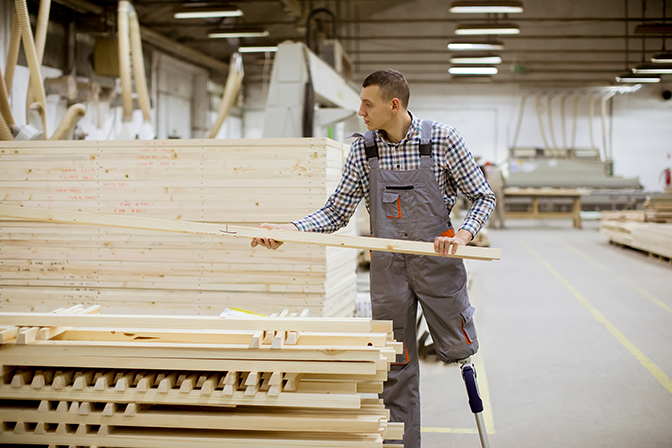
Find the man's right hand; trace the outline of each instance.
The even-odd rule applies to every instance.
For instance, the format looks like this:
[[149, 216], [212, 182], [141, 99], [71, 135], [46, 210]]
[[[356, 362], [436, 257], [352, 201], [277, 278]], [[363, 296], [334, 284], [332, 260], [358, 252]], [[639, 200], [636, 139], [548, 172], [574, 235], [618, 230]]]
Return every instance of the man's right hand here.
[[[251, 247], [255, 247], [258, 245], [274, 250], [278, 249], [283, 243], [269, 238], [262, 238], [258, 237], [253, 239], [251, 243]], [[279, 224], [263, 223], [258, 226], [259, 228], [276, 229], [294, 231], [298, 231], [298, 229], [293, 223], [285, 224]]]

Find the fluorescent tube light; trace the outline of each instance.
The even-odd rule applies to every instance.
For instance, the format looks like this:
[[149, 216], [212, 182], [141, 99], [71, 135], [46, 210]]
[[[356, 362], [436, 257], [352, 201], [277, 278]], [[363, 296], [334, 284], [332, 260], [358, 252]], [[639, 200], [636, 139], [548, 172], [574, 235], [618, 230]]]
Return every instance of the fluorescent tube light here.
[[633, 74], [642, 75], [651, 75], [672, 74], [672, 64], [658, 64], [654, 63], [652, 64], [642, 64], [631, 69]]
[[523, 4], [519, 1], [456, 1], [451, 4], [450, 12], [455, 13], [523, 13]]
[[666, 64], [668, 63], [672, 63], [672, 53], [660, 53], [651, 58], [651, 63], [662, 63]]
[[487, 41], [479, 42], [475, 41], [467, 42], [450, 42], [447, 46], [448, 50], [459, 51], [474, 51], [503, 50], [504, 46], [502, 42], [494, 41]]
[[449, 62], [456, 64], [486, 64], [491, 65], [496, 64], [500, 64], [502, 61], [501, 57], [497, 56], [484, 56], [482, 57], [475, 56], [471, 57], [456, 57], [450, 58]]
[[233, 29], [231, 30], [214, 30], [208, 34], [208, 38], [233, 38], [256, 37], [265, 37], [269, 35], [269, 30], [258, 29], [254, 30], [250, 29], [246, 30], [242, 29], [238, 30]]
[[498, 69], [495, 67], [449, 67], [449, 73], [453, 75], [494, 75], [498, 73]]
[[470, 25], [464, 24], [466, 25], [458, 25], [455, 31], [455, 35], [515, 35], [520, 33], [520, 30], [518, 26], [513, 24], [478, 24]]
[[259, 53], [272, 52], [276, 52], [278, 48], [277, 46], [259, 46], [257, 47], [239, 47], [238, 50], [241, 53]]
[[624, 74], [626, 75], [619, 76], [615, 78], [617, 82], [622, 83], [657, 83], [661, 81], [660, 77], [654, 76], [648, 76], [638, 75]]
[[211, 18], [232, 17], [239, 17], [243, 15], [243, 12], [239, 9], [227, 7], [182, 7], [174, 11], [174, 18], [177, 19]]

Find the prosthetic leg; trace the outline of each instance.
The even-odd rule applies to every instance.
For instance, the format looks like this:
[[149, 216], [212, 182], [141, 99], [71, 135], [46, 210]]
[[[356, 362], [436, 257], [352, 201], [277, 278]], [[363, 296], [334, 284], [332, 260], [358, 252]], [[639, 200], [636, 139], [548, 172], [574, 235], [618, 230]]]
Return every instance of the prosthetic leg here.
[[474, 367], [471, 362], [471, 358], [467, 358], [458, 361], [461, 367], [462, 375], [467, 391], [470, 407], [475, 416], [482, 448], [490, 448], [484, 421], [482, 414], [483, 409], [483, 403], [479, 393], [476, 377], [477, 377]]

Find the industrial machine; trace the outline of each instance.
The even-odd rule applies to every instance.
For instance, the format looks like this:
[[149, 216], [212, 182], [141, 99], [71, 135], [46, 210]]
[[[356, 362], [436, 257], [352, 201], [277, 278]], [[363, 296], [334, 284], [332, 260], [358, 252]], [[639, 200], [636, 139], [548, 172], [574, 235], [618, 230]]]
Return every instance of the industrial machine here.
[[275, 58], [269, 86], [266, 113], [263, 136], [287, 138], [296, 137], [330, 137], [343, 142], [345, 135], [360, 130], [357, 115], [360, 103], [359, 94], [337, 70], [315, 54], [302, 43], [284, 42], [279, 45]]

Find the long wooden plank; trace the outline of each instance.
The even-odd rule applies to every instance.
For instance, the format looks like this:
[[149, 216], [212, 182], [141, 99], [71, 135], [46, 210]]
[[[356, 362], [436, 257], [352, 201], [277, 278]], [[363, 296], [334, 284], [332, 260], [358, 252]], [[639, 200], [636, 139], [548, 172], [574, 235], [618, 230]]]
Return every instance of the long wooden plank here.
[[142, 411], [130, 418], [119, 412], [107, 417], [100, 412], [92, 412], [87, 415], [81, 415], [73, 413], [39, 412], [35, 408], [5, 407], [0, 409], [0, 421], [40, 422], [50, 424], [75, 424], [120, 426], [162, 428], [182, 428], [249, 431], [315, 432], [336, 433], [370, 433], [383, 432], [380, 417], [369, 415], [356, 416], [348, 415], [328, 415], [321, 413], [311, 413], [286, 411], [284, 415], [275, 413], [225, 412], [218, 413], [191, 411]]
[[[110, 314], [84, 315], [57, 315], [50, 313], [0, 313], [0, 326], [37, 326], [86, 327], [120, 329], [128, 328], [143, 329], [227, 330], [260, 331], [301, 331], [324, 332], [330, 331], [363, 333], [370, 332], [372, 327], [372, 319], [362, 318], [341, 319], [337, 318], [304, 318], [300, 317], [256, 318], [229, 317], [222, 319], [215, 316], [195, 316]], [[376, 321], [378, 326], [383, 325], [387, 332], [392, 332], [392, 321]]]
[[54, 390], [50, 387], [44, 387], [40, 389], [32, 389], [29, 384], [19, 388], [14, 388], [9, 385], [0, 385], [0, 399], [9, 400], [27, 400], [70, 401], [104, 403], [126, 403], [180, 405], [226, 407], [235, 406], [248, 406], [299, 407], [313, 409], [358, 409], [361, 405], [360, 395], [354, 394], [320, 394], [289, 392], [283, 392], [276, 396], [268, 396], [266, 392], [259, 392], [254, 396], [246, 396], [243, 391], [235, 391], [232, 396], [224, 396], [219, 390], [210, 395], [204, 395], [198, 390], [194, 390], [188, 393], [183, 393], [178, 389], [173, 389], [164, 394], [154, 388], [144, 392], [138, 392], [134, 388], [130, 388], [123, 392], [116, 391], [113, 387], [98, 392], [92, 387], [87, 387], [82, 390], [75, 390], [69, 386], [59, 390]]
[[58, 350], [73, 356], [145, 357], [178, 358], [183, 360], [198, 359], [233, 360], [290, 361], [302, 362], [307, 361], [362, 361], [375, 362], [379, 360], [381, 355], [391, 351], [393, 360], [394, 351], [383, 348], [364, 346], [355, 347], [345, 346], [307, 346], [285, 345], [277, 350], [264, 346], [252, 350], [245, 344], [180, 343], [130, 342], [108, 341], [81, 341], [41, 340], [26, 345], [10, 343], [3, 345], [2, 356], [18, 354], [32, 356], [37, 358], [51, 354]]
[[[182, 233], [206, 234], [249, 239], [257, 237], [272, 238], [278, 241], [380, 251], [424, 255], [439, 256], [434, 250], [434, 243], [399, 240], [322, 234], [310, 232], [298, 232], [247, 227], [184, 222], [147, 218], [77, 212], [45, 210], [33, 208], [0, 205], [0, 217], [14, 218], [44, 221], [142, 229]], [[501, 258], [501, 250], [497, 249], [466, 246], [459, 246], [456, 255], [447, 255], [452, 258], [465, 258], [481, 260], [497, 260]]]

